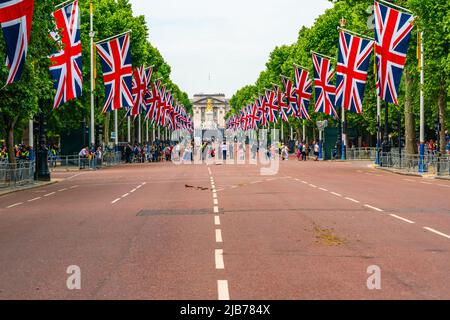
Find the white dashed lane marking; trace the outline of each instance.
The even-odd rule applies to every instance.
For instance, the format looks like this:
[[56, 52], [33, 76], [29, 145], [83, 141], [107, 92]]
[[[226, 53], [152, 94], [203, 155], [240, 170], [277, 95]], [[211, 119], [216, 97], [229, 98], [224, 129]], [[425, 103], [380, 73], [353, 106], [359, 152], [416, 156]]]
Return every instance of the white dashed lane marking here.
[[222, 233], [220, 229], [216, 229], [215, 233], [216, 237], [216, 241], [217, 243], [221, 243], [223, 242]]
[[412, 221], [402, 217], [394, 214], [390, 214], [390, 216], [400, 220], [406, 222], [410, 224], [414, 224], [416, 223]]
[[28, 202], [33, 202], [41, 199], [41, 197], [39, 197], [32, 199], [28, 200]]
[[6, 208], [10, 209], [8, 208], [13, 208], [19, 206], [23, 204], [23, 202], [19, 202], [21, 203], [18, 203], [11, 205]]
[[215, 252], [215, 260], [216, 268], [217, 270], [221, 270], [225, 269], [223, 257], [223, 250], [221, 249], [216, 249]]
[[334, 192], [332, 192], [330, 193], [338, 197], [342, 197], [342, 195], [338, 193]]
[[118, 198], [113, 201], [110, 203], [114, 204], [121, 200], [121, 198]]
[[226, 301], [231, 299], [230, 298], [228, 286], [228, 281], [226, 280], [218, 280], [218, 299], [222, 301]]
[[360, 203], [360, 201], [354, 199], [349, 197], [345, 197], [345, 199], [355, 203]]
[[367, 204], [364, 205], [364, 206], [370, 209], [380, 212], [384, 212], [385, 211], [381, 209]]
[[44, 195], [44, 197], [48, 197], [53, 195], [57, 193], [55, 192], [54, 192]]
[[438, 235], [444, 237], [448, 239], [450, 239], [450, 235], [448, 235], [439, 231], [436, 230], [428, 227], [424, 227], [425, 230], [429, 231]]
[[219, 216], [215, 216], [215, 225], [217, 226], [221, 225], [220, 218]]

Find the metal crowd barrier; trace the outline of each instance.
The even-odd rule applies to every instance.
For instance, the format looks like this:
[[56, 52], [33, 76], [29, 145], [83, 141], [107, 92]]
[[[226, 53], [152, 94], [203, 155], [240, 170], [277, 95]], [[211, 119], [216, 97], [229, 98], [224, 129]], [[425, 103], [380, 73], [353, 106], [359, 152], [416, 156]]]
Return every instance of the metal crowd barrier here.
[[78, 155], [49, 157], [48, 162], [49, 168], [50, 170], [58, 168], [68, 168], [91, 169], [97, 169], [97, 168], [114, 166], [118, 165], [122, 163], [122, 156], [120, 152], [118, 153], [105, 153], [101, 159], [95, 158], [83, 157]]
[[421, 166], [422, 167], [422, 171], [431, 174], [438, 176], [450, 176], [450, 156], [446, 156], [438, 157], [435, 155], [429, 153], [424, 155], [423, 159], [418, 155], [411, 155], [401, 154], [397, 151], [393, 151], [389, 153], [381, 153], [380, 158], [380, 166], [386, 168], [391, 168], [413, 173], [418, 173]]
[[15, 164], [11, 164], [4, 162], [0, 163], [0, 188], [13, 188], [23, 186], [34, 183], [34, 171], [35, 166], [34, 162], [28, 162], [22, 161]]
[[356, 160], [370, 160], [375, 161], [377, 154], [377, 149], [375, 148], [350, 148], [346, 150], [346, 159], [351, 161], [351, 160], [355, 161]]

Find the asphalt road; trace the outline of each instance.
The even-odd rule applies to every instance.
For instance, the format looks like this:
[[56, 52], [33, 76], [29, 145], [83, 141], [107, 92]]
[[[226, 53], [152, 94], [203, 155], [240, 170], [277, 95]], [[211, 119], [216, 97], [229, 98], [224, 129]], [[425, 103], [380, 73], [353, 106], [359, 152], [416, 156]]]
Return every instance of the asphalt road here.
[[[41, 188], [24, 191], [0, 197], [0, 299], [186, 299], [190, 300], [247, 299], [450, 299], [450, 182], [397, 175], [372, 169], [369, 162], [298, 162], [293, 160], [281, 163], [279, 172], [272, 176], [261, 176], [259, 167], [251, 165], [190, 165], [178, 166], [167, 163], [123, 166], [92, 172], [54, 174], [63, 182]], [[81, 290], [68, 290], [68, 266], [78, 266], [81, 271]], [[381, 288], [369, 290], [367, 283], [374, 269], [379, 267]]]

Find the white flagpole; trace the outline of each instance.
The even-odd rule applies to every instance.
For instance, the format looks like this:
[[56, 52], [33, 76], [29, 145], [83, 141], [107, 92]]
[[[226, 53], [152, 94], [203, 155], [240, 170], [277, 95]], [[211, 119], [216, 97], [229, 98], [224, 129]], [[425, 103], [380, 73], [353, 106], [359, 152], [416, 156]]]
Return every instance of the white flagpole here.
[[131, 121], [130, 117], [127, 117], [127, 137], [128, 143], [131, 143]]
[[115, 135], [115, 145], [117, 149], [119, 144], [119, 139], [118, 134], [119, 136], [118, 129], [118, 110], [115, 110], [114, 115], [114, 119]]
[[91, 145], [92, 147], [95, 143], [95, 121], [94, 116], [95, 118], [94, 106], [95, 102], [94, 95], [94, 59], [94, 36], [95, 34], [93, 28], [93, 5], [92, 0], [90, 0], [90, 38], [91, 54], [90, 58], [91, 62], [90, 75], [91, 81], [90, 86], [91, 110], [91, 131], [90, 135], [91, 139]]
[[419, 172], [421, 173], [425, 172], [424, 164], [425, 146], [425, 125], [424, 90], [424, 55], [423, 36], [423, 32], [420, 32], [419, 36], [420, 38], [420, 143], [419, 152], [420, 156], [419, 167]]
[[149, 140], [149, 122], [147, 119], [146, 124], [146, 141], [148, 144]]
[[141, 130], [142, 130], [141, 118], [141, 114], [139, 114], [138, 121], [138, 141], [141, 145], [142, 141], [142, 134]]
[[308, 142], [306, 140], [306, 123], [304, 119], [303, 122], [303, 137], [302, 142], [306, 142], [304, 143]]
[[32, 148], [34, 148], [34, 128], [33, 119], [30, 119], [29, 122], [29, 146]]
[[153, 125], [152, 128], [152, 141], [153, 143], [156, 139], [156, 134], [155, 125]]

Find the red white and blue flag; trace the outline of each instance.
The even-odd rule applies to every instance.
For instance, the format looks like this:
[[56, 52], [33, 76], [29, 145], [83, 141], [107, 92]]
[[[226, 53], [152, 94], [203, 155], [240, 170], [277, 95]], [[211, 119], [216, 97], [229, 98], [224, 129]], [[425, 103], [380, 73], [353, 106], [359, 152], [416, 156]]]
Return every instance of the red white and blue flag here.
[[263, 126], [261, 127], [266, 127], [268, 122], [268, 110], [266, 107], [266, 100], [265, 96], [260, 96], [257, 102], [259, 114], [259, 125]]
[[274, 85], [274, 92], [277, 98], [277, 101], [280, 115], [283, 121], [288, 122], [290, 116], [292, 112], [292, 110], [289, 103], [285, 101], [285, 94], [278, 85]]
[[[282, 76], [282, 82], [285, 89], [284, 92], [284, 97], [286, 101], [287, 105], [285, 106], [284, 107], [286, 109], [285, 113], [289, 116], [299, 117], [298, 116], [298, 111], [297, 100], [294, 93], [294, 87], [293, 83], [289, 78]], [[283, 106], [280, 105], [280, 109], [283, 114], [283, 107]]]
[[377, 72], [378, 76], [377, 80], [378, 94], [384, 101], [398, 105], [398, 92], [403, 72], [406, 62], [406, 57], [409, 44], [408, 44], [413, 26], [413, 15], [399, 11], [375, 1], [375, 39], [376, 43], [375, 47], [376, 55]]
[[56, 28], [61, 32], [52, 32], [51, 35], [53, 39], [61, 44], [62, 50], [50, 56], [51, 66], [49, 67], [50, 73], [55, 82], [54, 85], [56, 92], [54, 100], [54, 109], [58, 108], [63, 104], [82, 95], [82, 85], [83, 81], [82, 68], [82, 51], [80, 35], [80, 10], [78, 0], [75, 0], [53, 13], [56, 24]]
[[332, 85], [331, 81], [334, 75], [334, 71], [331, 65], [330, 60], [323, 57], [314, 53], [313, 52], [314, 75], [314, 80], [316, 100], [315, 112], [321, 112], [338, 118], [335, 108], [335, 95], [336, 89], [334, 85]]
[[133, 102], [133, 107], [129, 108], [127, 114], [128, 117], [135, 117], [144, 112], [147, 108], [146, 103], [146, 99], [145, 99], [148, 86], [148, 80], [147, 70], [143, 66], [136, 68], [133, 72], [133, 84], [132, 90], [133, 98], [134, 104]]
[[101, 58], [102, 67], [105, 87], [105, 104], [103, 110], [104, 113], [125, 108], [131, 107], [134, 105], [132, 93], [132, 73], [133, 73], [131, 60], [130, 39], [129, 34], [124, 35], [103, 43], [97, 44], [97, 50]]
[[296, 84], [295, 85], [294, 94], [297, 100], [296, 105], [297, 103], [298, 109], [298, 119], [311, 120], [308, 112], [310, 101], [312, 94], [312, 81], [309, 76], [309, 72], [306, 70], [298, 66], [295, 66], [295, 80]]
[[341, 29], [340, 34], [338, 56], [336, 88], [336, 106], [342, 107], [349, 111], [355, 112], [359, 114], [362, 113], [363, 99], [372, 50], [373, 50], [374, 42], [351, 34], [342, 30]]
[[157, 113], [157, 107], [160, 102], [160, 95], [158, 87], [159, 87], [160, 80], [159, 80], [155, 83], [151, 83], [151, 88], [147, 89], [146, 100], [146, 120], [150, 121], [151, 123], [155, 123], [155, 121]]
[[0, 0], [0, 23], [5, 41], [6, 45], [6, 51], [7, 59], [6, 64], [8, 68], [9, 72], [6, 83], [9, 85], [20, 80], [24, 69], [28, 49], [28, 45], [30, 38], [33, 14], [34, 6], [34, 0]]
[[267, 120], [272, 123], [276, 123], [277, 122], [278, 112], [279, 112], [278, 101], [276, 95], [274, 91], [266, 90], [266, 94], [265, 107], [267, 111]]

